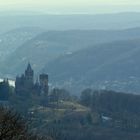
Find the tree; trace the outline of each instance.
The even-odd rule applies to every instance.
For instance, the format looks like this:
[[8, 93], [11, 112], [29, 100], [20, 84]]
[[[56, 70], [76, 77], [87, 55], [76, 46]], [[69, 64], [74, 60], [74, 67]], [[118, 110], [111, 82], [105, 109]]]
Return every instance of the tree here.
[[29, 132], [27, 124], [20, 116], [19, 114], [14, 112], [7, 108], [1, 107], [0, 108], [0, 140], [51, 140], [51, 138], [47, 137], [40, 137]]
[[91, 96], [92, 98], [91, 94], [92, 96], [92, 90], [90, 89], [84, 89], [86, 90], [82, 91], [80, 99], [82, 104], [88, 106], [90, 106], [91, 102]]
[[12, 89], [9, 84], [8, 81], [9, 80], [5, 80], [2, 82], [0, 82], [0, 100], [8, 100], [9, 97], [12, 93]]

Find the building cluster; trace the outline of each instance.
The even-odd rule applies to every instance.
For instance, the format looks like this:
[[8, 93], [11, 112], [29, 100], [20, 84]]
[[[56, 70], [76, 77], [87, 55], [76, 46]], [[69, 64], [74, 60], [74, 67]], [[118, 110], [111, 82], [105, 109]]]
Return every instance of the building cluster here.
[[25, 73], [20, 76], [18, 76], [16, 77], [15, 86], [15, 90], [16, 94], [26, 95], [27, 94], [32, 93], [38, 95], [44, 95], [48, 96], [48, 88], [49, 90], [48, 81], [48, 75], [46, 74], [41, 74], [40, 73], [39, 78], [35, 83], [34, 80], [34, 72], [30, 64], [31, 63], [29, 63], [26, 70], [25, 69]]

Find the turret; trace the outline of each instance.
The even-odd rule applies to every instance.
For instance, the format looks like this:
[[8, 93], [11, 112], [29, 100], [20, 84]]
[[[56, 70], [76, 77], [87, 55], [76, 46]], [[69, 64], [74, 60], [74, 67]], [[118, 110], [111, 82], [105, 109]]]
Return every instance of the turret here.
[[33, 78], [34, 74], [34, 72], [31, 67], [30, 63], [28, 63], [27, 69], [25, 71], [25, 77], [32, 78]]
[[32, 87], [34, 83], [34, 72], [32, 68], [31, 67], [30, 63], [28, 63], [27, 69], [25, 71], [25, 82], [26, 80], [25, 84], [28, 86], [26, 87]]

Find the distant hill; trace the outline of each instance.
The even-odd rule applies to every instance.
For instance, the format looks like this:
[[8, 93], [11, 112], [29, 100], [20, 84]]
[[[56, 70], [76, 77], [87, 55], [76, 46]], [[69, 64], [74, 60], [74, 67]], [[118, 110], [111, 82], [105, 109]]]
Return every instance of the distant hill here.
[[[20, 73], [24, 70], [24, 69], [29, 60], [36, 72], [41, 71], [46, 64], [47, 66], [47, 63], [65, 55], [68, 56], [72, 54], [77, 51], [79, 51], [83, 49], [88, 47], [93, 46], [93, 47], [98, 44], [102, 44], [114, 41], [121, 40], [127, 40], [131, 39], [140, 38], [140, 28], [132, 28], [134, 29], [120, 30], [112, 30], [108, 31], [104, 30], [90, 30], [92, 31], [86, 30], [81, 30], [61, 31], [51, 31], [45, 32], [29, 40], [28, 40], [20, 46], [15, 49], [13, 53], [11, 53], [1, 65], [2, 67], [1, 71], [5, 74], [17, 75], [15, 74]], [[102, 46], [106, 47], [106, 44]]]
[[4, 60], [7, 56], [13, 52], [20, 46], [25, 42], [36, 36], [38, 34], [42, 32], [42, 29], [37, 27], [26, 27], [22, 28], [17, 28], [9, 31], [5, 33], [0, 35], [0, 55], [1, 59], [0, 61]]
[[66, 87], [67, 88], [77, 90], [81, 90], [87, 87], [90, 87], [96, 89], [112, 89], [120, 91], [125, 91], [135, 93], [139, 93], [140, 89], [140, 67], [139, 63], [140, 57], [140, 39], [135, 39], [137, 40], [120, 41], [116, 41], [111, 43], [108, 43], [91, 47], [85, 49], [68, 56], [64, 56], [54, 61], [47, 64], [43, 71], [48, 72], [50, 77], [51, 81], [57, 85]]
[[43, 28], [46, 30], [67, 30], [76, 29], [85, 30], [90, 29], [88, 30], [95, 29], [124, 29], [128, 28], [139, 27], [140, 25], [140, 13], [125, 13], [109, 14], [89, 15], [46, 15], [28, 12], [29, 13], [23, 12], [25, 13], [18, 13], [18, 14], [10, 12], [10, 13], [3, 14], [5, 13], [0, 13], [0, 32], [5, 32], [12, 29], [17, 28], [19, 28], [27, 26], [35, 26]]

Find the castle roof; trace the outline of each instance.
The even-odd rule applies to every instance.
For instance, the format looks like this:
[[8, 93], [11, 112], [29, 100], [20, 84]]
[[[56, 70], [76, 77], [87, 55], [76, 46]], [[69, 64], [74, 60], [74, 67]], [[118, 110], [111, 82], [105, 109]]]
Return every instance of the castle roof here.
[[30, 63], [28, 63], [27, 70], [28, 71], [32, 70]]

